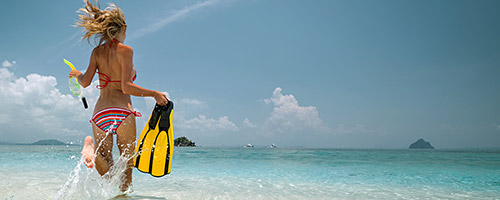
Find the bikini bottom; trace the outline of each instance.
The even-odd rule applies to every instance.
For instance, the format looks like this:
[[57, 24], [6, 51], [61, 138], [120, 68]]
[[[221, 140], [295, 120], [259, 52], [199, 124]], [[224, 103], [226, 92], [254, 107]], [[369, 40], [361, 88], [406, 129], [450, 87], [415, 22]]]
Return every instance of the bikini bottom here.
[[140, 113], [135, 111], [131, 111], [127, 109], [116, 107], [109, 107], [111, 108], [106, 108], [99, 111], [94, 114], [90, 121], [92, 124], [92, 122], [98, 127], [105, 132], [110, 132], [108, 133], [116, 134], [116, 131], [118, 128], [128, 115], [133, 114], [138, 117], [142, 117]]

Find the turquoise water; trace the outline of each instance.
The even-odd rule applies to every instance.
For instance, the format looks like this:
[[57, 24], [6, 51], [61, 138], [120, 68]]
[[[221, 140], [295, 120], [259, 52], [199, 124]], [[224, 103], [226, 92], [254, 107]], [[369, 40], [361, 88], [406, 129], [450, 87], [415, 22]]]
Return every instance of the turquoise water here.
[[[134, 169], [132, 194], [123, 199], [500, 199], [500, 150], [403, 150], [347, 149], [255, 148], [230, 147], [232, 148], [195, 147], [197, 148], [175, 148], [172, 173], [162, 178], [155, 178]], [[87, 170], [79, 164], [81, 146], [42, 146], [0, 145], [0, 199], [109, 199], [119, 194], [114, 185], [99, 177], [94, 170]]]

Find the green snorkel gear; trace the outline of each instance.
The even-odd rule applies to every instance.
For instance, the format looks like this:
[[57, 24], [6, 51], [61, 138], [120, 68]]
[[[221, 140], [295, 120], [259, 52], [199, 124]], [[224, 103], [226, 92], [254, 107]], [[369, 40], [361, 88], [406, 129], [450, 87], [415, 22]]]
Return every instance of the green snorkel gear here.
[[[80, 97], [83, 103], [85, 109], [89, 108], [88, 107], [88, 105], [86, 99], [83, 94], [83, 88], [79, 83], [76, 77], [70, 77], [69, 82], [69, 86], [70, 90], [74, 96]], [[66, 64], [73, 70], [75, 69], [75, 68], [72, 63], [65, 59], [63, 59]]]

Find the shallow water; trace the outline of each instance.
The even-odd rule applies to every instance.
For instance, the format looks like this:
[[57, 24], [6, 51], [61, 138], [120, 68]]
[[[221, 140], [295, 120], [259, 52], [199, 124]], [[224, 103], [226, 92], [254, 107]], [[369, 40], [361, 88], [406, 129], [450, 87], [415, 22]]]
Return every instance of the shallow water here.
[[[500, 150], [419, 150], [335, 149], [267, 148], [216, 148], [212, 147], [180, 148], [175, 147], [172, 173], [159, 179], [133, 169], [133, 192], [128, 196], [114, 199], [500, 199]], [[0, 145], [0, 199], [89, 199], [109, 199], [120, 194], [116, 184], [102, 179], [95, 170], [87, 170], [80, 162], [80, 146], [42, 146], [20, 145]], [[76, 183], [71, 194], [65, 184], [72, 181]], [[75, 179], [75, 171], [79, 175]]]

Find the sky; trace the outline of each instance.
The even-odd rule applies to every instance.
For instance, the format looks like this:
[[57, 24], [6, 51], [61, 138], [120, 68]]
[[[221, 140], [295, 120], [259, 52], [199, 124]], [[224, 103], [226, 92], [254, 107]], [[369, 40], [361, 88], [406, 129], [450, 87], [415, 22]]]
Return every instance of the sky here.
[[[424, 138], [437, 148], [461, 148], [500, 147], [500, 1], [446, 0], [378, 0], [321, 0], [309, 1], [287, 0], [182, 0], [106, 1], [101, 0], [101, 9], [113, 2], [124, 11], [128, 25], [125, 43], [134, 49], [134, 64], [138, 72], [136, 84], [146, 88], [166, 92], [174, 104], [174, 135], [185, 136], [202, 146], [242, 146], [249, 143], [264, 146], [274, 143], [278, 146], [341, 148], [406, 148], [419, 138]], [[0, 124], [0, 141], [13, 142], [34, 142], [41, 139], [56, 139], [66, 142], [81, 143], [84, 137], [91, 134], [90, 118], [99, 93], [95, 82], [84, 91], [91, 108], [85, 110], [78, 98], [72, 96], [68, 86], [69, 68], [62, 62], [63, 58], [70, 60], [79, 70], [86, 71], [94, 43], [81, 40], [83, 29], [72, 26], [77, 22], [77, 10], [85, 5], [80, 0], [34, 1], [3, 1], [0, 11]], [[138, 135], [147, 120], [155, 102], [153, 98], [133, 97], [133, 107], [144, 115], [137, 119]]]

